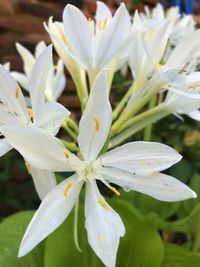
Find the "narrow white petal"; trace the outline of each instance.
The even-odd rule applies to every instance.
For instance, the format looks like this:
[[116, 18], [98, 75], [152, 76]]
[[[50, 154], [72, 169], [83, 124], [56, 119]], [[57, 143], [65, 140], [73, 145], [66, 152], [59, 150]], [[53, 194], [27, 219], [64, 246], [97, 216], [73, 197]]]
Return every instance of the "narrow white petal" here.
[[55, 135], [56, 135], [59, 130], [62, 123], [70, 114], [70, 113], [65, 107], [60, 104], [56, 102], [49, 102], [45, 103], [42, 111], [39, 117], [36, 121], [36, 126], [44, 129]]
[[38, 58], [39, 56], [46, 48], [47, 47], [44, 41], [40, 41], [36, 46], [35, 51], [35, 57]]
[[22, 73], [17, 72], [13, 71], [14, 72], [11, 72], [12, 77], [17, 81], [20, 85], [21, 86], [26, 90], [29, 91], [29, 84], [28, 77]]
[[23, 65], [24, 71], [27, 76], [29, 76], [32, 70], [33, 64], [34, 66], [35, 59], [33, 55], [31, 54], [29, 50], [20, 44], [18, 43], [16, 43], [16, 48], [21, 57], [23, 61]]
[[112, 18], [112, 14], [108, 6], [102, 2], [100, 1], [98, 1], [96, 2], [97, 6], [95, 17], [97, 25], [98, 23], [98, 22], [106, 18], [107, 20], [108, 18], [108, 20]]
[[191, 112], [187, 114], [189, 117], [195, 120], [200, 121], [200, 111], [198, 110]]
[[71, 153], [67, 152], [70, 155], [67, 157], [64, 155], [66, 150], [64, 146], [57, 138], [45, 131], [41, 129], [33, 127], [19, 126], [4, 126], [0, 128], [0, 130], [6, 138], [11, 145], [23, 156], [25, 160], [35, 167], [37, 168], [49, 170], [54, 171], [70, 171], [74, 169], [71, 166], [71, 162], [74, 163], [79, 162], [77, 157]]
[[18, 124], [19, 121], [18, 121], [17, 117], [16, 117], [7, 110], [7, 107], [2, 104], [0, 104], [0, 125], [9, 124]]
[[139, 173], [143, 173], [153, 171], [160, 171], [164, 170], [168, 168], [174, 164], [180, 161], [182, 157], [177, 151], [170, 147], [166, 145], [158, 143], [152, 142], [147, 142], [140, 141], [136, 142], [131, 142], [116, 148], [108, 152], [101, 156], [102, 165], [107, 166], [114, 167], [138, 174]]
[[95, 159], [103, 146], [107, 138], [110, 128], [112, 120], [112, 112], [109, 100], [108, 89], [107, 72], [104, 68], [98, 75], [95, 81], [89, 97], [87, 105], [85, 110], [80, 121], [79, 128], [80, 129], [78, 139], [79, 146], [82, 153], [85, 159]]
[[120, 237], [125, 234], [125, 229], [122, 221], [119, 215], [106, 203], [104, 199], [101, 195], [99, 191], [95, 182], [88, 182], [86, 186], [85, 214], [86, 218], [85, 226], [87, 230], [88, 237], [88, 241], [90, 245], [97, 255], [107, 267], [114, 267], [115, 265], [118, 247], [119, 245]]
[[49, 72], [52, 65], [52, 46], [50, 45], [44, 50], [36, 60], [31, 73], [29, 83], [30, 81], [30, 94], [32, 106], [33, 110], [36, 115], [40, 115], [41, 112], [43, 108], [45, 99], [45, 87]]
[[[196, 49], [199, 44], [199, 41], [200, 31], [195, 31], [190, 34], [187, 35], [174, 49], [170, 55], [165, 65], [169, 69], [173, 69], [182, 70], [189, 61], [190, 60], [193, 53], [194, 53], [194, 49]], [[183, 54], [182, 51], [185, 51]], [[192, 39], [192, 43], [191, 41]]]
[[0, 100], [5, 104], [6, 104], [10, 112], [16, 113], [21, 119], [26, 121], [28, 117], [25, 100], [21, 90], [18, 84], [17, 83], [8, 71], [1, 65], [0, 66], [0, 82], [1, 86], [0, 91]]
[[33, 179], [36, 190], [41, 200], [52, 190], [56, 187], [56, 178], [54, 173], [52, 172], [51, 171], [38, 169], [30, 165], [30, 169], [31, 175]]
[[[44, 239], [64, 222], [68, 215], [71, 211], [75, 203], [80, 192], [82, 186], [82, 182], [76, 182], [76, 174], [70, 178], [65, 180], [58, 185], [45, 197], [40, 206], [33, 217], [26, 231], [21, 243], [18, 256], [21, 257], [25, 255], [29, 252], [39, 243]], [[65, 188], [70, 184], [72, 185], [68, 189], [67, 195], [65, 193]]]
[[122, 187], [127, 190], [134, 190], [146, 194], [155, 198], [159, 200], [164, 201], [170, 202], [183, 200], [196, 197], [196, 194], [187, 186], [178, 180], [171, 176], [160, 173], [149, 173], [139, 175], [135, 175], [120, 169], [104, 167], [102, 172], [106, 179], [107, 179], [111, 182], [116, 184]]
[[108, 64], [111, 59], [117, 54], [130, 33], [130, 26], [131, 28], [130, 18], [129, 14], [124, 4], [122, 3], [116, 12], [114, 16], [106, 29], [102, 31], [101, 35], [97, 43], [95, 50], [96, 55], [95, 60], [95, 68], [101, 68]]
[[92, 30], [88, 21], [81, 11], [77, 8], [76, 7], [69, 4], [65, 7], [63, 14], [63, 20], [65, 32], [70, 45], [70, 46], [77, 57], [82, 61], [88, 66], [90, 66], [91, 61], [92, 57], [92, 37], [93, 35]]
[[12, 149], [12, 147], [5, 138], [1, 139], [0, 140], [0, 157], [4, 155]]

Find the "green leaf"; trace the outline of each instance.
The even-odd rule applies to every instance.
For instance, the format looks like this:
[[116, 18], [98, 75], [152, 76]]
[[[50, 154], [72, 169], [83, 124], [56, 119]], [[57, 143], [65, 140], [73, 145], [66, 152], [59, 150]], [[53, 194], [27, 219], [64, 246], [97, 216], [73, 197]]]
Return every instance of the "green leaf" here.
[[166, 219], [175, 214], [179, 207], [180, 203], [181, 202], [174, 202], [172, 203], [160, 201], [153, 198], [144, 194], [132, 191], [130, 192], [124, 192], [124, 190], [121, 190], [121, 197], [126, 200], [139, 210], [142, 214], [147, 215], [150, 213], [156, 213], [160, 218], [165, 219]]
[[24, 212], [19, 212], [15, 214], [8, 217], [1, 222], [0, 227], [0, 266], [3, 267], [43, 267], [43, 243], [36, 248], [30, 253], [26, 256], [22, 258], [17, 258], [18, 251], [21, 240], [26, 229], [35, 211], [26, 211]]
[[197, 198], [191, 199], [186, 200], [181, 203], [180, 208], [178, 211], [178, 214], [179, 218], [185, 217], [189, 215], [192, 209], [199, 203], [200, 203], [200, 176], [199, 174], [195, 174], [192, 178], [190, 183], [189, 186], [190, 188], [196, 192], [197, 196]]
[[155, 228], [150, 224], [144, 220], [144, 219], [133, 206], [124, 201], [120, 199], [116, 200], [117, 199], [109, 201], [111, 205], [120, 215], [125, 225], [126, 230], [126, 234], [121, 240], [118, 254], [117, 263], [116, 267], [133, 267], [133, 263], [135, 267], [159, 267], [162, 260], [164, 251], [162, 242], [160, 236]]
[[86, 236], [86, 232], [84, 226], [84, 212], [83, 205], [79, 205], [79, 220], [78, 224], [79, 242], [82, 252], [80, 252], [76, 249], [73, 236], [73, 223], [74, 211], [70, 213], [70, 214], [62, 225], [54, 232], [47, 238], [45, 249], [45, 267], [65, 267], [74, 266], [78, 267], [79, 266], [83, 267], [86, 266], [90, 266], [94, 267], [103, 266], [100, 261], [89, 246]]
[[[159, 267], [163, 256], [163, 244], [157, 231], [149, 223], [145, 222], [137, 211], [128, 203], [122, 200], [110, 199], [108, 201], [111, 205], [121, 216], [126, 228], [126, 235], [121, 240], [117, 260], [117, 267], [132, 267], [134, 262], [134, 267]], [[73, 236], [73, 214], [72, 212], [62, 226], [60, 227], [53, 233], [49, 237], [46, 242], [45, 257], [45, 267], [66, 267], [71, 266], [82, 267], [86, 267], [90, 266], [95, 267], [101, 267], [103, 265], [94, 253], [89, 246], [84, 225], [84, 209], [83, 205], [80, 205], [79, 210], [79, 225], [78, 229], [80, 246], [83, 252], [79, 253], [75, 247]]]
[[174, 244], [166, 243], [165, 246], [165, 252], [163, 261], [161, 265], [161, 267], [199, 267], [200, 265], [200, 256], [189, 251], [186, 248], [175, 245]]

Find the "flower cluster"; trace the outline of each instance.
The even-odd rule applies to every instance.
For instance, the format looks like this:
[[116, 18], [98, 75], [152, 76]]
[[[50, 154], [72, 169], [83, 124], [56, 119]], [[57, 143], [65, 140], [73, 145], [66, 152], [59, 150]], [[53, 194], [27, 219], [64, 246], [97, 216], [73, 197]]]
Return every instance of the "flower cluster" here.
[[[185, 114], [196, 120], [200, 120], [200, 74], [197, 70], [200, 59], [200, 31], [195, 29], [195, 23], [191, 16], [180, 17], [176, 8], [172, 8], [166, 15], [160, 4], [152, 11], [147, 9], [145, 14], [135, 13], [132, 18], [122, 2], [114, 15], [104, 3], [97, 1], [97, 10], [94, 18], [87, 19], [80, 10], [71, 5], [67, 5], [63, 13], [63, 22], [54, 22], [51, 17], [45, 27], [60, 58], [55, 66], [52, 60], [52, 45], [47, 46], [43, 41], [38, 44], [33, 55], [22, 45], [15, 44], [24, 64], [24, 73], [13, 72], [8, 65], [0, 66], [0, 131], [4, 138], [0, 139], [0, 154], [3, 155], [14, 148], [21, 154], [32, 177], [39, 196], [42, 201], [29, 226], [22, 240], [18, 256], [25, 255], [63, 223], [77, 201], [81, 189], [85, 186], [85, 226], [87, 230], [89, 244], [105, 265], [111, 267], [115, 266], [120, 237], [126, 233], [121, 218], [108, 204], [98, 189], [97, 181], [101, 182], [115, 194], [120, 195], [118, 187], [134, 190], [151, 196], [162, 201], [177, 201], [195, 197], [196, 195], [190, 188], [175, 178], [160, 172], [181, 160], [181, 155], [173, 149], [163, 144], [142, 141], [123, 143], [138, 131], [172, 113], [178, 117]], [[79, 126], [69, 117], [70, 113], [64, 106], [56, 102], [65, 87], [66, 81], [64, 73], [64, 65], [75, 83], [82, 110]], [[132, 76], [130, 87], [113, 111], [109, 99], [110, 92], [115, 93], [112, 86], [114, 74], [119, 70], [125, 75], [129, 69]], [[56, 136], [62, 126], [73, 139], [73, 143], [60, 141]], [[57, 184], [54, 172], [73, 172], [72, 176]], [[30, 95], [24, 96], [20, 86]]]

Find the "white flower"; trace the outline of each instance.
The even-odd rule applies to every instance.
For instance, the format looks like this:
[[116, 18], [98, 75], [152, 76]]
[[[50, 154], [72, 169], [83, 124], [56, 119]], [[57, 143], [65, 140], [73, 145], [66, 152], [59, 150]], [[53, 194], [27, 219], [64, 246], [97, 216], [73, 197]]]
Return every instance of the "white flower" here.
[[163, 104], [162, 105], [166, 107], [166, 109], [176, 115], [181, 114], [185, 114], [196, 120], [200, 121], [200, 117], [198, 109], [200, 109], [200, 72], [195, 72], [186, 76], [185, 75], [186, 80], [184, 85], [170, 88], [167, 94], [166, 98]]
[[[25, 47], [18, 43], [16, 43], [16, 47], [23, 61], [23, 65], [24, 73], [15, 72], [11, 72], [12, 76], [17, 80], [22, 87], [28, 91], [30, 90], [29, 85], [29, 81], [32, 69], [34, 65], [36, 60], [42, 52], [46, 49], [46, 45], [45, 42], [41, 41], [36, 46], [35, 50], [35, 54], [33, 56]], [[64, 67], [61, 59], [59, 59], [57, 65], [53, 65], [51, 62], [51, 66], [49, 71], [48, 78], [47, 77], [44, 91], [45, 89], [45, 96], [48, 101], [55, 101], [59, 98], [62, 93], [64, 89], [66, 84], [66, 80], [64, 72]]]
[[192, 15], [188, 15], [182, 14], [184, 15], [180, 16], [178, 7], [173, 7], [169, 8], [165, 13], [165, 11], [160, 3], [158, 3], [155, 8], [152, 9], [152, 13], [146, 6], [145, 10], [145, 14], [141, 14], [141, 17], [144, 25], [148, 28], [152, 28], [160, 24], [160, 23], [169, 19], [174, 22], [173, 23], [173, 28], [170, 35], [169, 40], [170, 38], [170, 46], [173, 45], [173, 46], [178, 44], [186, 35], [195, 31], [195, 24], [196, 24]]
[[[120, 6], [113, 17], [112, 16], [110, 10], [101, 2], [97, 1], [97, 6], [96, 23], [92, 20], [88, 20], [78, 8], [69, 4], [64, 8], [63, 16], [64, 32], [62, 28], [62, 24], [55, 23], [55, 27], [50, 20], [48, 30], [53, 40], [57, 42], [57, 48], [59, 46], [60, 55], [63, 59], [64, 62], [67, 62], [66, 54], [88, 72], [94, 79], [99, 70], [106, 66], [111, 66], [114, 61], [118, 61], [117, 58], [127, 44], [131, 26], [129, 14], [123, 2]], [[61, 53], [61, 46], [63, 51]]]
[[72, 209], [77, 199], [84, 182], [86, 186], [85, 212], [86, 220], [86, 227], [88, 235], [88, 241], [95, 252], [105, 265], [111, 267], [115, 266], [116, 256], [120, 238], [125, 232], [124, 226], [119, 216], [106, 202], [104, 198], [99, 191], [96, 182], [98, 180], [105, 184], [108, 188], [118, 195], [120, 195], [117, 189], [109, 184], [111, 182], [123, 187], [128, 187], [129, 189], [144, 193], [164, 201], [176, 201], [194, 197], [197, 195], [184, 184], [172, 177], [158, 172], [169, 167], [179, 161], [181, 157], [175, 150], [167, 146], [158, 143], [138, 142], [132, 142], [117, 148], [102, 155], [99, 154], [106, 141], [110, 130], [112, 119], [112, 112], [108, 96], [107, 73], [104, 69], [97, 77], [95, 81], [84, 113], [80, 121], [80, 129], [78, 138], [78, 142], [82, 156], [81, 160], [73, 154], [67, 151], [59, 141], [43, 132], [37, 130], [37, 136], [31, 132], [29, 128], [20, 126], [4, 126], [0, 129], [12, 145], [33, 165], [37, 165], [38, 161], [47, 168], [53, 171], [68, 171], [70, 165], [75, 174], [70, 177], [59, 184], [45, 197], [33, 218], [24, 236], [20, 247], [19, 256], [23, 256], [31, 250], [59, 226], [62, 224]]
[[[44, 91], [49, 72], [52, 62], [52, 47], [48, 46], [36, 60], [31, 71], [29, 79], [29, 88], [31, 104], [31, 107], [27, 106], [25, 99], [19, 86], [14, 79], [4, 67], [0, 64], [0, 82], [1, 86], [0, 91], [0, 98], [1, 102], [0, 109], [0, 125], [13, 126], [19, 127], [22, 126], [27, 127], [34, 136], [34, 129], [40, 128], [41, 130], [49, 133], [49, 135], [56, 135], [59, 129], [61, 124], [66, 117], [69, 116], [69, 111], [57, 102], [45, 102]], [[56, 183], [55, 175], [43, 167], [42, 170], [37, 169], [37, 164], [34, 166], [30, 165], [28, 161], [26, 161], [27, 169], [31, 173], [38, 193], [41, 199], [53, 188], [55, 187]], [[0, 155], [3, 155], [13, 148], [12, 144], [6, 137], [0, 140]], [[32, 142], [30, 138], [28, 142]], [[41, 141], [37, 140], [38, 144]]]

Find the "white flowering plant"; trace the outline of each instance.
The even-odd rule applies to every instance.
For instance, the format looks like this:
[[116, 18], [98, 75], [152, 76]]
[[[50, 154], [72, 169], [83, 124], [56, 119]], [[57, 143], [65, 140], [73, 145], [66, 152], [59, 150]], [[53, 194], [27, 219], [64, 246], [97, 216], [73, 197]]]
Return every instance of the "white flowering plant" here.
[[[169, 266], [199, 266], [200, 236], [200, 206], [198, 197], [200, 178], [198, 174], [184, 181], [174, 177], [174, 173], [167, 169], [181, 160], [180, 149], [175, 141], [175, 149], [154, 139], [153, 127], [160, 126], [172, 117], [182, 125], [187, 125], [187, 120], [200, 121], [200, 73], [198, 69], [200, 61], [200, 32], [191, 16], [180, 16], [177, 8], [172, 8], [166, 12], [159, 3], [151, 12], [147, 7], [144, 14], [136, 12], [132, 17], [123, 2], [113, 15], [108, 7], [102, 2], [97, 2], [96, 17], [88, 19], [76, 6], [68, 4], [63, 11], [63, 22], [54, 21], [52, 17], [44, 25], [52, 44], [47, 46], [43, 41], [38, 43], [34, 54], [17, 42], [16, 47], [23, 61], [23, 73], [11, 71], [9, 64], [0, 65], [0, 130], [2, 137], [0, 141], [0, 151], [1, 157], [14, 148], [20, 153], [31, 176], [41, 203], [36, 211], [23, 211], [3, 220], [0, 226], [0, 233], [6, 237], [0, 240], [1, 253], [0, 262], [2, 267], [13, 266], [63, 267], [68, 266], [108, 266], [162, 267]], [[69, 110], [58, 102], [67, 82], [64, 72], [64, 65], [74, 82], [82, 113], [79, 121], [74, 119]], [[60, 58], [55, 64], [52, 59], [52, 46]], [[178, 232], [182, 238], [184, 246], [177, 246]], [[173, 136], [167, 135], [166, 143], [169, 144]], [[182, 212], [188, 204], [188, 212]], [[115, 82], [120, 78], [122, 82]], [[177, 237], [174, 242], [173, 235]]]

